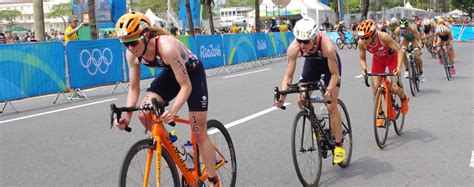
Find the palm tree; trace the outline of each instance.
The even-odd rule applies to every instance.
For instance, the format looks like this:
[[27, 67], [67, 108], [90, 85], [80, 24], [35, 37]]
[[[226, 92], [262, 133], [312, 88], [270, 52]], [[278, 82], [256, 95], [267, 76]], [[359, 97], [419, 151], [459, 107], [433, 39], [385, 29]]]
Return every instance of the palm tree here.
[[363, 0], [362, 3], [362, 15], [360, 21], [366, 20], [367, 18], [367, 16], [369, 8], [369, 0]]
[[192, 17], [190, 5], [190, 0], [185, 0], [185, 4], [187, 16], [188, 19], [189, 33], [191, 36], [194, 36], [194, 29]]
[[207, 9], [207, 13], [209, 20], [209, 24], [210, 30], [211, 35], [214, 35], [214, 31], [213, 18], [212, 9], [212, 5], [214, 5], [214, 1], [212, 0], [202, 0], [201, 1], [202, 4], [202, 1], [204, 1], [205, 4]]
[[97, 39], [97, 29], [96, 25], [95, 10], [95, 0], [88, 0], [88, 6], [89, 10], [88, 14], [89, 16], [90, 34], [90, 38], [93, 39]]

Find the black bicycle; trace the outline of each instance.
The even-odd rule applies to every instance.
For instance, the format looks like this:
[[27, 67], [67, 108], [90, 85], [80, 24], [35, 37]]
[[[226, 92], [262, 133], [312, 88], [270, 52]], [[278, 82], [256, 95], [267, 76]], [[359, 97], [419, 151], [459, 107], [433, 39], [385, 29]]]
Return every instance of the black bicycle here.
[[434, 36], [430, 36], [428, 37], [423, 38], [423, 43], [422, 41], [423, 46], [426, 46], [427, 51], [431, 54], [432, 58], [435, 58], [436, 60], [436, 54], [435, 54], [433, 46], [430, 39], [431, 38]]
[[[335, 147], [335, 141], [330, 122], [331, 116], [327, 114], [315, 113], [315, 106], [319, 105], [324, 108], [326, 105], [323, 98], [326, 88], [323, 81], [325, 76], [323, 74], [321, 81], [317, 82], [300, 84], [290, 84], [288, 90], [278, 90], [278, 86], [274, 88], [275, 93], [274, 97], [277, 101], [282, 94], [289, 94], [296, 93], [303, 94], [304, 98], [303, 109], [297, 113], [293, 123], [291, 142], [292, 152], [292, 156], [296, 172], [299, 179], [303, 186], [317, 186], [320, 180], [322, 165], [322, 158], [326, 159], [332, 154]], [[338, 99], [338, 109], [341, 114], [343, 146], [346, 150], [346, 159], [338, 165], [343, 168], [347, 167], [350, 163], [352, 151], [352, 132], [349, 114], [343, 101]], [[321, 90], [321, 96], [317, 95], [311, 96], [312, 90]], [[283, 105], [282, 110], [287, 109]], [[329, 105], [331, 102], [327, 102]]]
[[415, 58], [413, 54], [414, 51], [419, 49], [417, 47], [415, 50], [411, 44], [408, 49], [405, 50], [406, 52], [407, 59], [409, 60], [408, 66], [409, 74], [409, 78], [408, 76], [410, 87], [411, 93], [414, 97], [416, 94], [416, 92], [419, 92], [420, 74], [419, 69], [417, 66]]
[[452, 77], [451, 72], [451, 63], [449, 58], [443, 46], [448, 46], [446, 45], [441, 45], [439, 46], [434, 46], [436, 47], [440, 47], [439, 53], [439, 57], [441, 60], [445, 70], [448, 81], [450, 81]]

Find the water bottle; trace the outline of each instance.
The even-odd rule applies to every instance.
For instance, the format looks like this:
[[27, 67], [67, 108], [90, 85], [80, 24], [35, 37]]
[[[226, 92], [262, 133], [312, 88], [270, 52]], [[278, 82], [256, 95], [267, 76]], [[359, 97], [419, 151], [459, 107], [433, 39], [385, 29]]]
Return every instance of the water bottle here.
[[174, 130], [173, 130], [169, 133], [169, 137], [172, 143], [176, 142], [178, 139], [177, 132]]
[[189, 169], [193, 169], [194, 167], [193, 157], [194, 155], [193, 144], [189, 141], [187, 141], [186, 144], [183, 145], [183, 148], [185, 152], [185, 156], [184, 160], [186, 165]]

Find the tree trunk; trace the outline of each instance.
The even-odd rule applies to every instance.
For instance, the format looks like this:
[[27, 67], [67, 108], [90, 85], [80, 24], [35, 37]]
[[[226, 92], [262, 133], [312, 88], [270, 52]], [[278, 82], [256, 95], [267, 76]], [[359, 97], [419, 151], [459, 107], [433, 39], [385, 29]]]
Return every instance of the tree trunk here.
[[362, 0], [362, 13], [360, 21], [366, 20], [367, 18], [369, 7], [369, 0]]
[[340, 2], [341, 2], [340, 0], [336, 0], [336, 5], [337, 7], [335, 11], [336, 11], [336, 23], [339, 23], [341, 19], [340, 17], [341, 15], [341, 7], [342, 9]]
[[35, 39], [37, 39], [39, 41], [45, 41], [45, 34], [44, 29], [45, 31], [44, 24], [44, 19], [43, 4], [42, 0], [35, 0], [33, 1], [34, 7], [34, 16], [35, 24], [34, 22]]
[[190, 0], [185, 0], [186, 13], [187, 13], [188, 20], [189, 34], [192, 36], [194, 36], [194, 29], [192, 17], [190, 5]]
[[213, 35], [215, 34], [214, 29], [213, 21], [212, 6], [213, 1], [211, 0], [206, 0], [205, 3], [206, 1], [207, 12], [209, 20], [210, 34]]
[[95, 10], [95, 0], [88, 0], [88, 4], [89, 10], [88, 14], [89, 16], [90, 34], [90, 38], [94, 40], [98, 39], [97, 38], [97, 29], [96, 25]]
[[255, 26], [254, 24], [256, 31], [256, 32], [260, 32], [260, 16], [259, 11], [260, 13], [259, 4], [259, 0], [255, 0]]

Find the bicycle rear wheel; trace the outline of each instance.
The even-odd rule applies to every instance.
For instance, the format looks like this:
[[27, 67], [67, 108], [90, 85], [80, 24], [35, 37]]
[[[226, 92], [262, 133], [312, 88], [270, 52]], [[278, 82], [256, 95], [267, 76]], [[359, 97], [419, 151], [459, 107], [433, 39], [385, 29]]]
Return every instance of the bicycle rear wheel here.
[[351, 40], [348, 39], [350, 38], [346, 38], [345, 45], [347, 45], [348, 49], [352, 49], [352, 44]]
[[394, 127], [396, 134], [400, 136], [402, 133], [404, 125], [405, 117], [405, 115], [401, 113], [401, 100], [399, 96], [395, 94], [392, 94], [392, 98], [394, 98], [394, 103], [392, 103], [393, 107], [392, 109], [394, 109], [396, 113], [394, 125]]
[[344, 44], [342, 40], [340, 39], [342, 38], [337, 38], [336, 41], [337, 46], [341, 49], [345, 48], [344, 47]]
[[445, 70], [448, 81], [450, 81], [451, 77], [451, 73], [449, 63], [445, 50], [443, 48], [440, 50], [442, 61], [443, 61], [443, 65]]
[[134, 144], [130, 149], [127, 154], [122, 164], [119, 179], [119, 186], [123, 187], [128, 186], [143, 186], [145, 175], [145, 171], [148, 154], [152, 154], [152, 161], [150, 165], [150, 173], [148, 177], [148, 186], [157, 186], [156, 181], [156, 177], [159, 173], [160, 176], [160, 186], [171, 186], [180, 187], [179, 174], [176, 167], [171, 158], [168, 152], [164, 149], [162, 149], [162, 157], [160, 169], [158, 174], [156, 170], [156, 165], [154, 156], [156, 156], [155, 149], [152, 139], [143, 139]]
[[342, 101], [343, 100], [338, 99], [338, 109], [340, 113], [341, 117], [343, 134], [343, 147], [345, 148], [346, 152], [346, 157], [345, 161], [339, 164], [338, 165], [343, 168], [346, 168], [350, 163], [352, 152], [352, 147], [353, 143], [352, 138], [352, 131], [351, 124], [349, 116], [349, 114], [345, 105]]
[[[387, 117], [388, 114], [386, 96], [385, 98], [386, 92], [384, 88], [380, 88], [377, 90], [376, 97], [374, 111], [374, 129], [375, 139], [377, 144], [380, 149], [383, 149], [385, 145], [387, 139], [388, 133], [389, 123], [386, 123], [390, 120]], [[383, 126], [378, 128], [377, 124], [377, 120], [383, 120]], [[382, 112], [384, 115], [379, 117], [379, 116]]]
[[[217, 120], [212, 119], [207, 121], [208, 135], [214, 144], [216, 148], [225, 158], [225, 162], [223, 166], [217, 170], [216, 170], [221, 186], [229, 186], [233, 187], [236, 185], [237, 167], [236, 160], [235, 151], [231, 137], [227, 130], [223, 124]], [[216, 165], [224, 161], [220, 156], [220, 155], [216, 153]]]
[[293, 161], [298, 178], [303, 185], [304, 186], [317, 186], [320, 179], [322, 166], [322, 159], [319, 133], [313, 128], [314, 124], [308, 116], [307, 111], [301, 110], [296, 116], [293, 123], [291, 144]]

